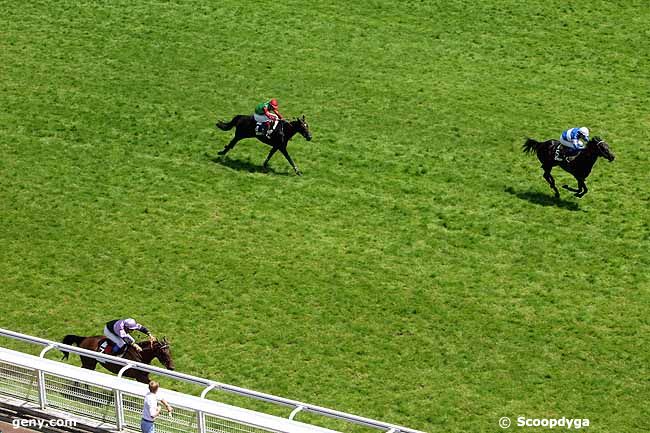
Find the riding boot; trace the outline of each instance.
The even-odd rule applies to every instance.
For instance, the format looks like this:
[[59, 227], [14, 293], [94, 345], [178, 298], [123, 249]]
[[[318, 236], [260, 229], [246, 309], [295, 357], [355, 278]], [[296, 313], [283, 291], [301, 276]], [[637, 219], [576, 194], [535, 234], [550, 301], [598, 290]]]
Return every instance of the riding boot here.
[[125, 344], [119, 349], [112, 353], [113, 356], [120, 357], [120, 358], [123, 357], [127, 350], [128, 346]]
[[564, 146], [560, 145], [558, 145], [555, 152], [555, 160], [559, 162], [561, 162], [565, 161], [565, 158], [563, 150]]
[[274, 125], [273, 123], [269, 122], [267, 129], [266, 136], [267, 139], [270, 139], [273, 132], [275, 128], [273, 127]]

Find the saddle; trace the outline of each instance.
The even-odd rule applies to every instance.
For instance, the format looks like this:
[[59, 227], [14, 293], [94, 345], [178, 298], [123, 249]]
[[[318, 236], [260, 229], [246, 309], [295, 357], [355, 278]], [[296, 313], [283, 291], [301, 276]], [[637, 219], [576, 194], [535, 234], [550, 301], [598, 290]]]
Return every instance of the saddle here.
[[559, 162], [564, 162], [569, 163], [573, 161], [580, 153], [580, 151], [573, 151], [568, 148], [560, 143], [557, 143], [555, 150], [555, 160]]
[[255, 128], [255, 132], [257, 136], [261, 136], [266, 135], [267, 131], [270, 126], [270, 122], [257, 122]]

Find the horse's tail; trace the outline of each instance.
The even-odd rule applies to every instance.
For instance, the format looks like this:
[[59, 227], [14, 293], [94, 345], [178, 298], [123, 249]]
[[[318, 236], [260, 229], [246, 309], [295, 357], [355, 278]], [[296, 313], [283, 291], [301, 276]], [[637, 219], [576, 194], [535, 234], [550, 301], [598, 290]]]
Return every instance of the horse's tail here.
[[522, 151], [527, 154], [529, 153], [536, 152], [540, 147], [542, 143], [528, 137], [522, 147]]
[[[66, 335], [62, 341], [63, 344], [70, 345], [75, 345], [79, 346], [81, 342], [86, 338], [84, 337], [83, 337], [75, 335]], [[69, 353], [70, 352], [64, 351], [62, 349], [63, 357], [62, 359], [68, 359]]]
[[226, 131], [232, 129], [236, 124], [237, 115], [229, 122], [217, 121], [216, 123], [216, 127], [222, 130]]

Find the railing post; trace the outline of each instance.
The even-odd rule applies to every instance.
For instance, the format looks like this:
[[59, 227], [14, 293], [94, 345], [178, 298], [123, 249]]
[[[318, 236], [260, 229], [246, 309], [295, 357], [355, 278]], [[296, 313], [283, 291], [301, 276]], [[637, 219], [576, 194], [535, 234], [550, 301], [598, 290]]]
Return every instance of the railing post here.
[[290, 413], [289, 418], [289, 420], [293, 420], [296, 415], [305, 408], [304, 407], [304, 406], [299, 405], [294, 408], [294, 410]]
[[44, 355], [50, 350], [56, 347], [56, 345], [52, 344], [50, 344], [43, 348], [39, 355], [40, 358], [44, 358]]
[[37, 370], [37, 380], [39, 395], [39, 401], [40, 409], [44, 410], [47, 405], [47, 399], [45, 383], [45, 373], [41, 370]]
[[204, 389], [200, 395], [200, 398], [205, 399], [205, 397], [209, 391], [217, 387], [218, 387], [218, 385], [213, 383], [214, 384], [211, 384]]
[[[114, 393], [115, 406], [116, 414], [116, 426], [118, 431], [124, 430], [125, 425], [125, 421], [123, 403], [122, 392], [115, 388]], [[132, 367], [132, 364], [128, 364], [123, 367], [119, 370], [117, 377], [121, 378], [124, 372]]]
[[[43, 371], [37, 369], [37, 380], [39, 395], [39, 403], [40, 409], [44, 410], [47, 405], [47, 399], [45, 383], [45, 375]], [[44, 358], [45, 354], [50, 350], [56, 347], [54, 344], [50, 344], [43, 348], [39, 355], [40, 358]]]
[[133, 367], [133, 364], [127, 363], [126, 365], [121, 368], [117, 375], [118, 378], [122, 378], [122, 374], [123, 375], [125, 371]]
[[116, 413], [116, 427], [118, 431], [122, 431], [125, 425], [123, 404], [121, 391], [114, 389], [114, 397]]
[[205, 419], [205, 415], [203, 411], [199, 410], [197, 412], [197, 422], [198, 432], [201, 433], [205, 433], [206, 431]]
[[[199, 410], [198, 412], [197, 410], [197, 424], [199, 432], [200, 433], [206, 433], [205, 415], [203, 411]], [[204, 399], [208, 392], [213, 389], [217, 387], [218, 385], [213, 383], [208, 386], [204, 389], [200, 395], [200, 398]]]

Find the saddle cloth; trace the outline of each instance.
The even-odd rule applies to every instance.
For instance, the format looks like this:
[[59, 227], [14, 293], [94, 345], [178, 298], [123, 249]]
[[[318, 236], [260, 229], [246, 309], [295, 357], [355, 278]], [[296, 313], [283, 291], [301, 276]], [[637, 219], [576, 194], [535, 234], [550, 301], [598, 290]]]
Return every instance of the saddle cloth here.
[[107, 338], [103, 338], [99, 343], [98, 347], [98, 351], [101, 353], [108, 354], [112, 354], [113, 350], [113, 343]]

